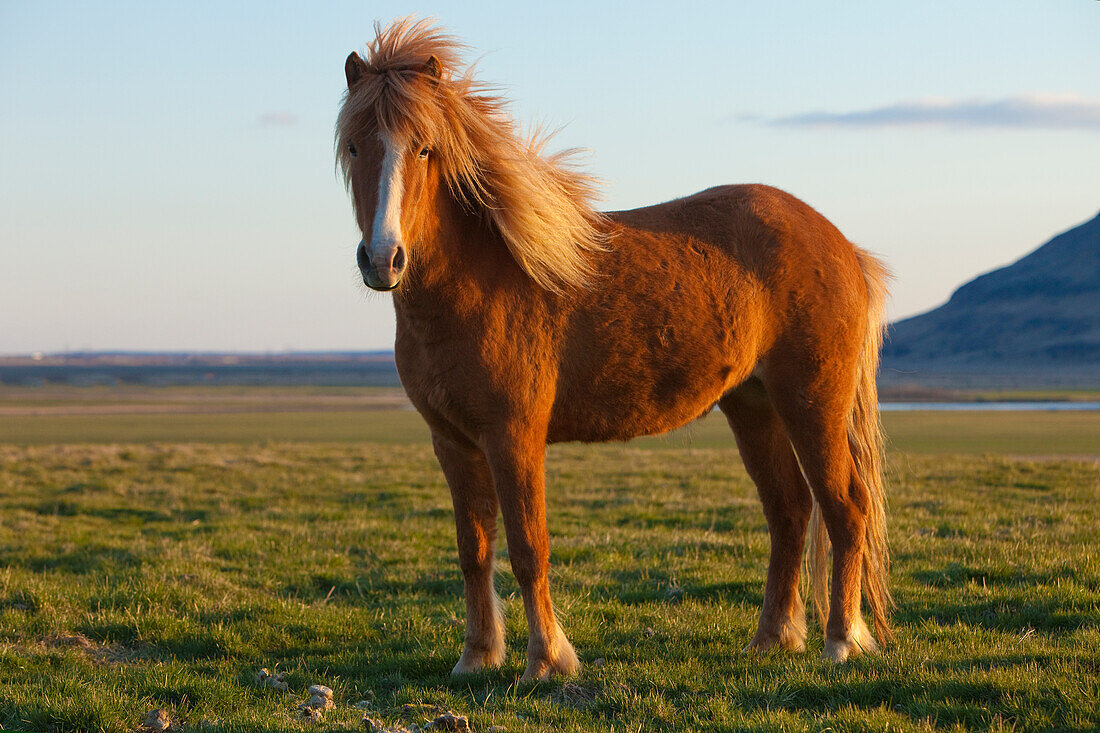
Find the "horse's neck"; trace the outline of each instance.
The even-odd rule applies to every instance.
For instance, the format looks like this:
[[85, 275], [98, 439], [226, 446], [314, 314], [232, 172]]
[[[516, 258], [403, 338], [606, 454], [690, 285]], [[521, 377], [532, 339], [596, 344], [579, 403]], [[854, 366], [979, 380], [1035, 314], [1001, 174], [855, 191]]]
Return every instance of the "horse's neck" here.
[[395, 292], [395, 306], [400, 314], [416, 321], [447, 318], [453, 315], [463, 316], [492, 307], [494, 303], [524, 284], [527, 280], [510, 254], [502, 238], [478, 217], [455, 204], [443, 213], [435, 234], [417, 245], [406, 283]]

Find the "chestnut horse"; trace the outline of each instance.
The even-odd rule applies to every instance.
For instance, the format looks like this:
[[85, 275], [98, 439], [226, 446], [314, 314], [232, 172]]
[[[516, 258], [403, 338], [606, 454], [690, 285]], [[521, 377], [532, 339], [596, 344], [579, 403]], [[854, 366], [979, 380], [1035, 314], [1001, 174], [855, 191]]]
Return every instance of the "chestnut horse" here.
[[[758, 488], [770, 532], [771, 554], [762, 613], [749, 649], [804, 649], [807, 623], [798, 585], [805, 538], [810, 534], [809, 571], [825, 635], [825, 656], [838, 662], [877, 646], [861, 614], [861, 593], [867, 600], [880, 641], [889, 638], [886, 539], [875, 372], [882, 333], [885, 269], [873, 256], [851, 244], [827, 219], [790, 194], [762, 185], [721, 186], [653, 207], [603, 214], [592, 209], [595, 182], [571, 168], [566, 157], [542, 155], [543, 139], [519, 137], [502, 101], [460, 69], [461, 44], [424, 21], [403, 20], [377, 30], [365, 60], [354, 52], [346, 60], [347, 93], [337, 121], [337, 151], [363, 236], [356, 257], [366, 286], [394, 293], [397, 367], [408, 396], [426, 421], [453, 499], [467, 610], [465, 642], [455, 675], [501, 664], [505, 653], [503, 624], [492, 577], [497, 513], [502, 512], [511, 566], [521, 589], [529, 630], [525, 679], [576, 671], [578, 658], [557, 621], [550, 595], [544, 464], [547, 443], [614, 441], [673, 430], [718, 407], [728, 419], [748, 473]], [[825, 562], [832, 544], [831, 595]]]

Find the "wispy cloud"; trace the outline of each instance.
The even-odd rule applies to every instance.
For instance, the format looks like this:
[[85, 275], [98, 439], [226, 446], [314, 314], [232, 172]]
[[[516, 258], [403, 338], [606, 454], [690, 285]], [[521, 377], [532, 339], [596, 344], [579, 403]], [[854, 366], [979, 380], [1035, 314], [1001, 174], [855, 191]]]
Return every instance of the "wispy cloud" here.
[[258, 116], [256, 123], [259, 127], [287, 127], [296, 125], [299, 120], [298, 116], [292, 113], [272, 111], [273, 112], [266, 112]]
[[1067, 129], [1100, 131], [1100, 99], [1091, 99], [1073, 95], [1030, 94], [996, 99], [971, 99], [955, 100], [931, 99], [904, 101], [881, 107], [844, 112], [814, 111], [785, 116], [771, 117], [747, 114], [735, 116], [731, 120], [757, 123], [775, 127], [845, 127], [850, 128], [924, 126], [955, 128]]

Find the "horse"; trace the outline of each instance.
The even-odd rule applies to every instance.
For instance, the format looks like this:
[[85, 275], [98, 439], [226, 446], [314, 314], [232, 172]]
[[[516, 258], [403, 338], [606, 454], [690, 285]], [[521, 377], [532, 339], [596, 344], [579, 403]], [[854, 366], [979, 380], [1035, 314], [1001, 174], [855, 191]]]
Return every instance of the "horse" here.
[[[493, 584], [497, 513], [502, 513], [510, 563], [521, 593], [529, 631], [524, 680], [576, 673], [579, 659], [558, 621], [551, 599], [544, 467], [547, 444], [619, 441], [676, 429], [718, 407], [728, 420], [747, 472], [759, 491], [772, 546], [759, 624], [746, 650], [804, 650], [808, 624], [799, 586], [804, 548], [827, 659], [840, 663], [891, 639], [881, 433], [875, 383], [888, 272], [874, 256], [850, 243], [825, 217], [789, 193], [764, 185], [727, 185], [642, 209], [602, 213], [593, 208], [599, 184], [573, 165], [572, 151], [547, 155], [545, 134], [520, 135], [502, 99], [461, 62], [466, 47], [431, 21], [403, 19], [384, 27], [377, 23], [365, 59], [353, 51], [345, 62], [346, 90], [336, 125], [336, 153], [362, 235], [355, 256], [365, 286], [391, 293], [396, 317], [395, 361], [409, 399], [425, 420], [453, 502], [466, 609], [465, 643], [453, 675], [501, 666], [506, 652], [501, 609]], [[877, 635], [872, 635], [862, 615], [861, 595], [868, 603]]]

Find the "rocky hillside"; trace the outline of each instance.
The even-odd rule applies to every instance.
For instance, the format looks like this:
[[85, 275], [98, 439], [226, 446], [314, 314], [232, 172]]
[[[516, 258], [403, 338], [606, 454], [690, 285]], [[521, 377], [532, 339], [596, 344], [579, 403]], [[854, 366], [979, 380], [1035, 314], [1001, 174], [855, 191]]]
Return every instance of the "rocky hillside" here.
[[1061, 373], [1100, 377], [1100, 216], [1058, 235], [1015, 263], [980, 276], [956, 289], [948, 302], [932, 311], [894, 323], [882, 355], [884, 369], [896, 372], [942, 371], [1053, 374]]

